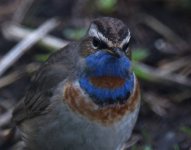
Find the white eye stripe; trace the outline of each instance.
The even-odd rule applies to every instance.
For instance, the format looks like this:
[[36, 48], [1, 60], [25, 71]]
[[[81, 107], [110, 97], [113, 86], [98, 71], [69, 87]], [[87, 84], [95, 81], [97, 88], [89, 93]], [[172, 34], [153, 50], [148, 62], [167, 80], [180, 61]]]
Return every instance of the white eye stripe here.
[[91, 25], [88, 33], [90, 35], [88, 36], [94, 37], [92, 36], [98, 37], [97, 33], [97, 29], [95, 25]]
[[98, 31], [97, 27], [95, 25], [91, 25], [91, 26], [89, 30], [89, 34], [88, 32], [89, 36], [98, 38], [99, 39], [105, 42], [105, 44], [106, 42], [108, 46], [111, 47], [113, 46], [112, 42], [109, 40], [107, 40], [109, 39], [105, 37], [102, 33]]
[[120, 45], [121, 49], [126, 43], [129, 43], [131, 36], [129, 31], [128, 30], [128, 35], [123, 39]]
[[[100, 32], [99, 31], [97, 28], [98, 27], [94, 24], [93, 23], [90, 27], [89, 32], [88, 31], [89, 36], [98, 38], [99, 39], [105, 42], [110, 47], [112, 47], [117, 46], [113, 44], [112, 41], [111, 41], [107, 38]], [[128, 29], [128, 35], [124, 38], [119, 46], [120, 47], [122, 48], [125, 44], [129, 42], [131, 37], [130, 32]]]

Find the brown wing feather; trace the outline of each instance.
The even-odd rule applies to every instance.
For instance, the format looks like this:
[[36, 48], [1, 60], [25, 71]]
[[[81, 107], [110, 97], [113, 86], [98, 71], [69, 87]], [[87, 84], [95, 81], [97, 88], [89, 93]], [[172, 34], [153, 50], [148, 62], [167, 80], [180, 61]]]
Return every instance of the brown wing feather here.
[[78, 57], [78, 43], [71, 43], [66, 47], [55, 53], [51, 56], [50, 57], [47, 62], [44, 63], [36, 73], [32, 79], [31, 85], [29, 87], [25, 95], [18, 104], [15, 108], [13, 112], [13, 121], [17, 124], [21, 122], [26, 119], [29, 119], [38, 115], [40, 115], [46, 113], [46, 108], [49, 106], [50, 102], [50, 98], [52, 95], [55, 88], [60, 82], [64, 80], [69, 76], [73, 75], [75, 71]]

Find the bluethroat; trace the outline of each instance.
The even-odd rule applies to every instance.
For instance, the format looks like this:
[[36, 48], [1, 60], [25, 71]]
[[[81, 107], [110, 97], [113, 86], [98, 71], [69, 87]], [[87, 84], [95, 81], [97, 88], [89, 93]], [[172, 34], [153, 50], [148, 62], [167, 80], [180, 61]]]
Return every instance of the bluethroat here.
[[131, 51], [129, 47], [130, 37], [130, 32], [126, 25], [120, 20], [109, 17], [102, 17], [92, 21], [86, 36], [79, 42], [72, 42], [67, 46], [55, 53], [41, 66], [32, 79], [32, 82], [24, 97], [16, 107], [13, 113], [13, 119], [21, 133], [25, 145], [22, 149], [31, 150], [121, 150], [124, 144], [130, 137], [138, 115], [140, 104], [140, 93], [139, 84], [132, 70]]

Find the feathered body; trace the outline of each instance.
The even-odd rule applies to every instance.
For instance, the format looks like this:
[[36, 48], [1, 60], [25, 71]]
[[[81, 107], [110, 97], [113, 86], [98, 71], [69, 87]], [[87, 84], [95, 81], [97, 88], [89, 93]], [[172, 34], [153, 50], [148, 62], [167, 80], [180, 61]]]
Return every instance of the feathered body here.
[[[126, 53], [118, 49], [111, 51], [112, 47], [123, 47], [125, 42], [129, 42], [129, 36], [124, 24], [119, 20], [111, 18], [101, 18], [93, 22], [89, 30], [89, 35], [80, 43], [72, 43], [49, 58], [49, 59], [39, 70], [34, 77], [31, 85], [23, 100], [19, 103], [14, 112], [14, 120], [18, 125], [26, 145], [27, 150], [102, 150], [121, 150], [123, 144], [130, 136], [138, 115], [140, 103], [140, 93], [138, 81], [131, 69], [131, 61], [129, 56], [129, 51]], [[116, 22], [113, 29], [102, 27], [104, 23], [108, 26], [112, 25], [113, 21]], [[95, 38], [101, 38], [106, 43], [96, 43]], [[106, 42], [105, 34], [111, 35]], [[113, 43], [111, 41], [113, 36]], [[102, 32], [106, 30], [108, 32]]]

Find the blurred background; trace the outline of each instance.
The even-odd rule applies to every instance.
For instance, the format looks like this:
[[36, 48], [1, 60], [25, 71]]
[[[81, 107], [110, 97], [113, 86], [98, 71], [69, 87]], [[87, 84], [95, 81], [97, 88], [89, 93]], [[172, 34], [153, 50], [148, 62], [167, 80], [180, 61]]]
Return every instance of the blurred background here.
[[142, 104], [140, 114], [131, 140], [128, 144], [130, 150], [191, 150], [191, 43], [191, 0], [37, 0], [0, 0], [0, 97], [0, 150], [10, 150], [19, 141], [20, 137], [11, 124], [11, 112], [17, 102], [21, 99], [30, 83], [31, 77], [41, 64], [47, 59], [49, 55], [73, 40], [80, 40], [85, 35], [91, 19], [101, 16], [110, 16], [118, 18], [124, 21], [130, 28], [132, 35], [131, 45], [133, 52], [133, 68], [140, 81], [142, 90]]

